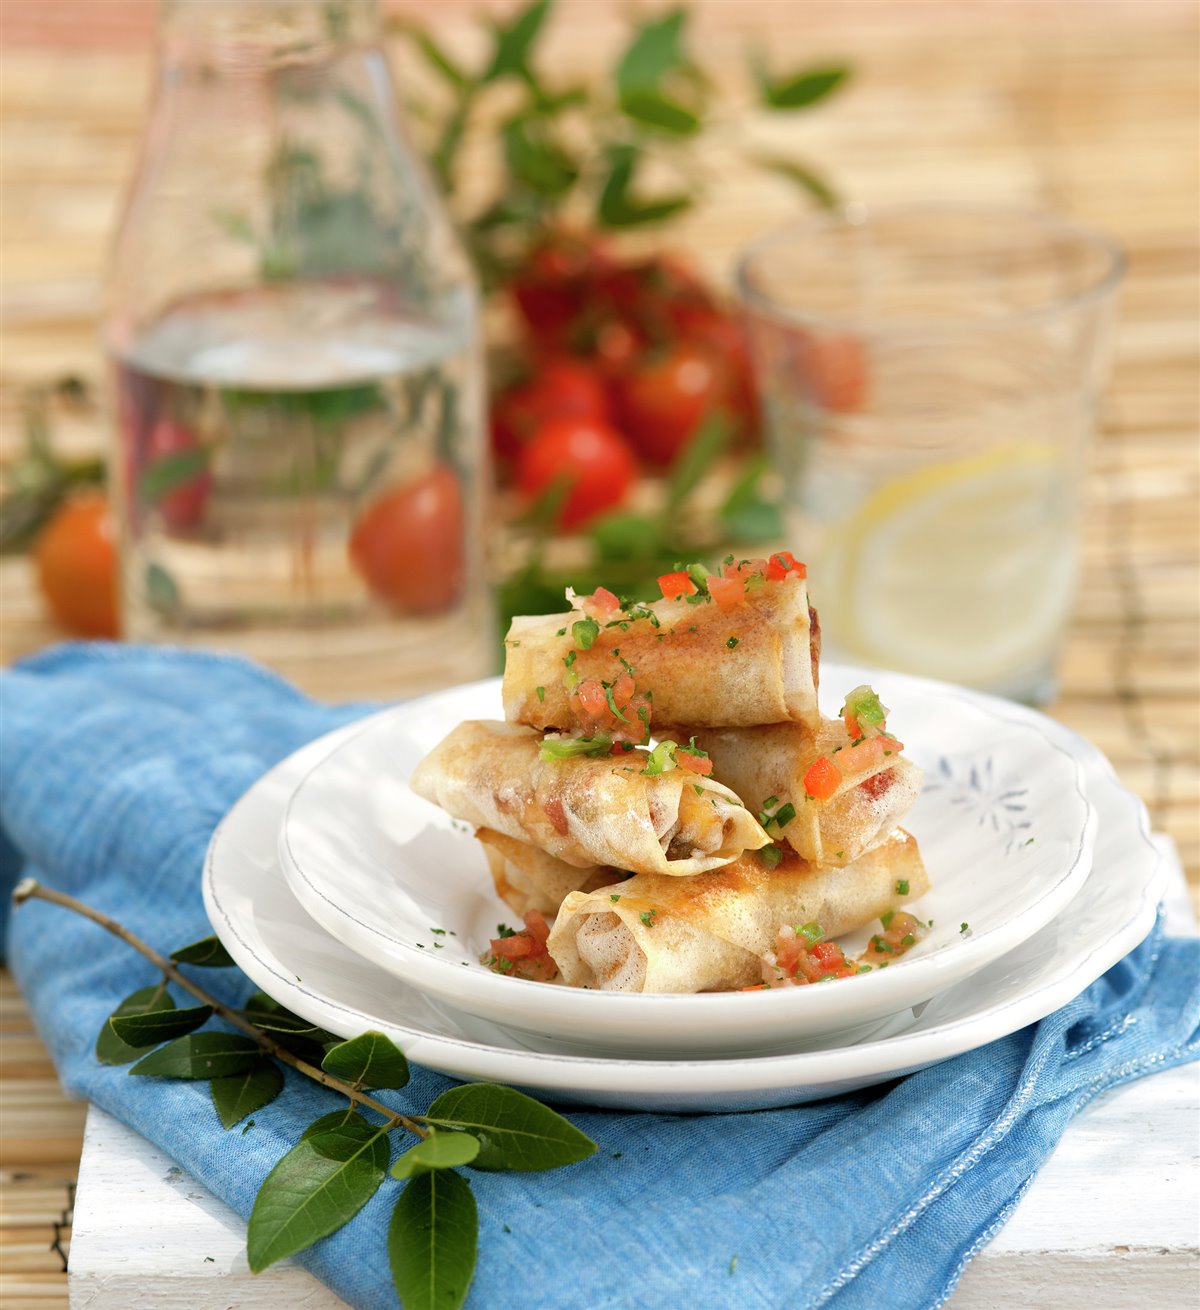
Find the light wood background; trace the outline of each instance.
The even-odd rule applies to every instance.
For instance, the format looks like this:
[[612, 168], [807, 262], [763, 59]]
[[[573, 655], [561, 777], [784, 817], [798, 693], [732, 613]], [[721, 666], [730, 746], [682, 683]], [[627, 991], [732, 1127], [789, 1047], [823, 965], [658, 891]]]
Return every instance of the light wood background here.
[[[1196, 903], [1200, 904], [1200, 526], [1200, 389], [1198, 385], [1200, 270], [1200, 71], [1196, 4], [1171, 0], [776, 0], [698, 4], [703, 57], [731, 88], [727, 120], [708, 162], [716, 173], [708, 205], [672, 232], [716, 276], [724, 276], [740, 244], [797, 212], [799, 202], [784, 183], [738, 170], [736, 146], [747, 141], [784, 146], [822, 166], [845, 194], [872, 202], [950, 198], [1048, 207], [1108, 230], [1125, 243], [1130, 259], [1115, 372], [1089, 471], [1084, 577], [1054, 714], [1102, 747], [1181, 850]], [[64, 372], [99, 381], [95, 328], [100, 270], [122, 183], [128, 177], [151, 72], [152, 0], [0, 0], [0, 203], [4, 209], [0, 251], [0, 476], [20, 444], [20, 394]], [[66, 1243], [84, 1108], [64, 1101], [12, 981], [0, 973], [0, 1168], [0, 1303], [12, 1310], [66, 1305], [66, 1286], [56, 1242]], [[782, 127], [765, 123], [748, 108], [741, 52], [756, 37], [782, 66], [843, 56], [855, 65], [854, 83], [835, 101]], [[566, 0], [553, 29], [549, 63], [566, 77], [603, 73], [620, 43], [619, 9], [607, 0]], [[0, 562], [0, 658], [10, 660], [57, 637], [43, 620], [24, 560]], [[479, 41], [466, 4], [450, 0], [435, 9], [448, 44], [467, 51]], [[97, 422], [85, 417], [65, 422], [63, 436], [78, 451], [100, 446]], [[417, 76], [399, 46], [394, 51], [402, 85]], [[433, 5], [395, 6], [428, 15]]]

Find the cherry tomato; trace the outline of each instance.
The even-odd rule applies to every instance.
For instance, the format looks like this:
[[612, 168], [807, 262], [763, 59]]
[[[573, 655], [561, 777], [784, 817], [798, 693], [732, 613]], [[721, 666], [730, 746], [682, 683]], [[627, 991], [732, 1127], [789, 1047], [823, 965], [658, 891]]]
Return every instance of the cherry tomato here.
[[618, 384], [619, 414], [621, 425], [638, 452], [650, 463], [661, 467], [672, 463], [709, 413], [730, 408], [730, 377], [721, 359], [708, 350], [685, 342], [672, 349], [664, 358], [646, 360]]
[[636, 474], [635, 458], [621, 435], [607, 424], [591, 419], [564, 418], [551, 420], [544, 424], [521, 453], [518, 471], [520, 491], [531, 501], [560, 479], [565, 479], [570, 489], [559, 511], [558, 522], [562, 527], [576, 527], [588, 521], [601, 511], [620, 504]]
[[[203, 519], [212, 488], [212, 473], [206, 461], [194, 474], [181, 480], [172, 480], [170, 488], [159, 495], [153, 503], [169, 530], [180, 531], [195, 529]], [[147, 445], [147, 469], [152, 471], [158, 463], [200, 451], [200, 444], [194, 432], [171, 418], [162, 417], [153, 425]]]
[[610, 403], [604, 383], [588, 365], [568, 359], [553, 360], [530, 380], [504, 392], [496, 399], [492, 412], [492, 437], [495, 451], [502, 459], [514, 459], [539, 427], [549, 419], [571, 417], [610, 421]]
[[863, 344], [858, 338], [846, 335], [817, 336], [809, 332], [796, 333], [796, 367], [804, 388], [814, 403], [821, 408], [836, 413], [853, 413], [864, 409], [869, 399], [869, 373]]
[[560, 231], [549, 233], [530, 253], [509, 286], [512, 298], [533, 339], [544, 346], [564, 344], [572, 327], [585, 311], [596, 279], [610, 263], [595, 237]]
[[51, 615], [65, 628], [78, 635], [96, 638], [115, 638], [118, 634], [117, 565], [113, 529], [106, 496], [98, 491], [78, 494], [61, 505], [40, 533], [33, 550], [39, 585]]
[[676, 321], [681, 337], [719, 355], [724, 362], [730, 378], [730, 404], [739, 423], [739, 436], [755, 437], [760, 429], [760, 412], [757, 389], [746, 329], [739, 319], [718, 309], [686, 307], [677, 312]]
[[450, 610], [461, 596], [465, 569], [463, 540], [464, 508], [461, 485], [455, 470], [441, 462], [428, 473], [414, 481], [383, 492], [367, 504], [354, 524], [349, 541], [350, 559], [374, 596], [401, 614], [430, 615]]

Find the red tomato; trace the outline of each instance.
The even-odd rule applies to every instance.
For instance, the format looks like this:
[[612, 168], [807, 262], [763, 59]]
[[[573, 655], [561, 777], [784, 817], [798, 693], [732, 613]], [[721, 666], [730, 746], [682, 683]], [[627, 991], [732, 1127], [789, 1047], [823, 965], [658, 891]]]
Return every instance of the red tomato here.
[[680, 335], [686, 340], [701, 346], [722, 358], [730, 376], [730, 401], [744, 435], [755, 436], [761, 423], [757, 389], [746, 330], [740, 320], [718, 309], [687, 307], [676, 313], [676, 321]]
[[[194, 529], [202, 521], [212, 488], [212, 472], [205, 462], [202, 468], [186, 479], [175, 483], [153, 502], [169, 530], [180, 531]], [[147, 445], [147, 469], [153, 469], [158, 463], [200, 450], [200, 443], [192, 430], [170, 418], [162, 417], [153, 425]]]
[[492, 412], [492, 438], [495, 451], [502, 459], [514, 459], [539, 427], [549, 419], [571, 417], [591, 419], [607, 423], [611, 418], [607, 388], [595, 372], [586, 365], [567, 359], [559, 359], [549, 363], [530, 380], [504, 392], [495, 400]]
[[115, 638], [118, 634], [118, 612], [115, 545], [107, 500], [101, 491], [79, 493], [59, 507], [38, 536], [33, 552], [39, 586], [51, 614], [64, 627], [75, 634], [96, 638]]
[[807, 795], [818, 800], [826, 800], [834, 795], [841, 783], [842, 777], [841, 772], [828, 756], [821, 755], [806, 771], [803, 781]]
[[825, 410], [837, 413], [853, 413], [864, 409], [869, 399], [869, 375], [863, 344], [857, 337], [843, 335], [818, 336], [810, 332], [797, 333], [796, 362], [803, 386], [814, 403]]
[[456, 470], [441, 462], [428, 473], [410, 483], [387, 490], [368, 503], [353, 526], [348, 545], [351, 560], [374, 596], [401, 614], [439, 614], [452, 608], [462, 592], [465, 567], [463, 538], [464, 509], [461, 485]]
[[682, 769], [706, 776], [712, 773], [713, 763], [709, 758], [692, 755], [684, 751], [678, 751], [675, 757], [677, 765]]
[[594, 237], [559, 231], [551, 233], [531, 251], [509, 286], [516, 307], [534, 340], [543, 344], [562, 345], [587, 307], [595, 281], [610, 264]]
[[696, 594], [698, 589], [688, 573], [682, 570], [664, 574], [658, 577], [657, 581], [664, 599], [677, 599], [683, 596]]
[[585, 523], [602, 511], [620, 505], [637, 472], [632, 452], [621, 435], [605, 423], [591, 419], [563, 418], [546, 422], [521, 453], [518, 468], [518, 484], [524, 496], [531, 501], [560, 479], [564, 479], [570, 489], [559, 511], [558, 522], [562, 527], [575, 527]]
[[640, 454], [650, 463], [659, 466], [670, 465], [687, 444], [705, 417], [719, 409], [728, 410], [730, 396], [729, 375], [721, 359], [704, 348], [684, 342], [675, 347], [663, 359], [645, 361], [618, 384], [619, 415], [622, 427]]

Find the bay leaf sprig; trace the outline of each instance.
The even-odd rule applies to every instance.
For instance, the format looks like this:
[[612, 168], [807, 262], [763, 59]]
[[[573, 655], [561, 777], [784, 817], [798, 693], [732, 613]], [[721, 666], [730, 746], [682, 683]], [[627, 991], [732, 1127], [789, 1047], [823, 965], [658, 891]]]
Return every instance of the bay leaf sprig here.
[[[387, 1232], [387, 1258], [400, 1304], [425, 1310], [455, 1310], [464, 1303], [473, 1278], [478, 1242], [478, 1215], [470, 1181], [460, 1170], [536, 1172], [578, 1163], [597, 1151], [596, 1143], [556, 1112], [514, 1089], [487, 1083], [454, 1086], [435, 1098], [424, 1114], [405, 1115], [370, 1093], [405, 1086], [410, 1070], [403, 1052], [382, 1032], [368, 1031], [346, 1041], [291, 1012], [261, 991], [239, 1008], [225, 1005], [180, 968], [236, 968], [218, 939], [210, 937], [163, 955], [111, 917], [77, 899], [25, 878], [12, 893], [16, 906], [36, 898], [80, 914], [118, 937], [162, 972], [160, 983], [133, 991], [108, 1017], [94, 1044], [97, 1059], [112, 1066], [129, 1065], [130, 1076], [208, 1081], [216, 1117], [227, 1130], [250, 1119], [283, 1091], [282, 1063], [347, 1099], [345, 1105], [317, 1118], [267, 1174], [255, 1198], [247, 1229], [247, 1260], [254, 1273], [303, 1250], [346, 1225], [386, 1185], [399, 1184]], [[392, 1160], [392, 1138], [404, 1132], [418, 1139]], [[200, 1004], [181, 1008], [167, 989], [173, 983]], [[204, 1027], [215, 1016], [235, 1031]]]

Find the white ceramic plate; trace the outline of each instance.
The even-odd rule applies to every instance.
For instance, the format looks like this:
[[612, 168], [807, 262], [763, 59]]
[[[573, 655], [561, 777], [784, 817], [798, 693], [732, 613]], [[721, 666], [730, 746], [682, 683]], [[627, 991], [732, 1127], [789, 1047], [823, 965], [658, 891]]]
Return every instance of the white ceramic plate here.
[[1087, 785], [1101, 819], [1093, 867], [1082, 891], [1052, 923], [1000, 960], [889, 1025], [903, 1031], [871, 1040], [767, 1057], [672, 1061], [574, 1056], [530, 1047], [498, 1027], [446, 1010], [349, 949], [314, 923], [289, 891], [276, 859], [278, 825], [289, 795], [318, 760], [357, 731], [355, 726], [305, 747], [255, 784], [227, 815], [212, 838], [203, 875], [205, 906], [215, 931], [244, 972], [259, 986], [304, 1018], [346, 1038], [371, 1028], [387, 1033], [414, 1061], [457, 1078], [503, 1082], [550, 1101], [659, 1112], [736, 1111], [803, 1103], [891, 1079], [998, 1039], [1042, 1017], [1069, 1001], [1142, 940], [1150, 930], [1169, 870], [1149, 839], [1145, 811], [1138, 799], [1120, 785], [1102, 754], [1070, 732], [1052, 723], [1047, 731], [1085, 764]]
[[[765, 993], [623, 994], [540, 984], [496, 974], [479, 963], [499, 920], [513, 917], [493, 892], [483, 853], [468, 828], [410, 791], [407, 780], [418, 761], [461, 719], [502, 718], [498, 679], [463, 686], [379, 713], [329, 753], [295, 789], [280, 830], [279, 857], [292, 892], [320, 925], [367, 959], [454, 1007], [540, 1038], [604, 1054], [707, 1055], [728, 1051], [763, 1054], [799, 1036], [810, 1043], [836, 1033], [845, 1036], [926, 1000], [1005, 954], [1051, 920], [1079, 889], [1091, 865], [1096, 818], [1084, 792], [1082, 765], [1047, 735], [1043, 715], [929, 680], [830, 666], [822, 677], [835, 690], [869, 682], [878, 687], [910, 757], [927, 769], [926, 787], [904, 824], [918, 837], [934, 890], [911, 908], [934, 929], [894, 967], [847, 979], [837, 986], [776, 989]], [[866, 945], [869, 929], [842, 941], [854, 953]]]

